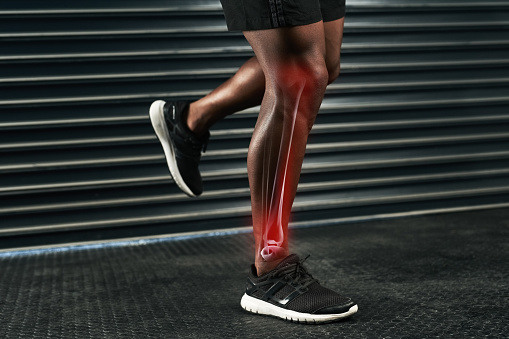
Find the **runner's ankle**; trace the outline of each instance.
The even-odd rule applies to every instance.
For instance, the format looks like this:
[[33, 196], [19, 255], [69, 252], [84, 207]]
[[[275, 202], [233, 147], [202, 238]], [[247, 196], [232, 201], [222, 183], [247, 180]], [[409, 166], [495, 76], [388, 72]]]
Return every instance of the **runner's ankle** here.
[[198, 114], [198, 110], [196, 106], [197, 106], [195, 101], [189, 105], [189, 108], [185, 117], [185, 120], [190, 131], [194, 133], [196, 136], [201, 137], [207, 133], [208, 129], [205, 124], [202, 123], [200, 118], [197, 118]]
[[257, 271], [257, 275], [260, 276], [269, 272], [276, 268], [279, 263], [284, 260], [287, 255], [285, 255], [280, 258], [273, 261], [268, 262], [262, 259], [255, 262], [255, 266]]

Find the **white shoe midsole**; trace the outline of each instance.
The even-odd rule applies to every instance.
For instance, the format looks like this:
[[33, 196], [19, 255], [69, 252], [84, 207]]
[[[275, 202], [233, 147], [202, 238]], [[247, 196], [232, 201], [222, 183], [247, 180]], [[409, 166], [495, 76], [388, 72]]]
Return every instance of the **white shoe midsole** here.
[[316, 314], [302, 313], [282, 308], [259, 299], [244, 294], [241, 300], [241, 306], [246, 310], [255, 313], [275, 316], [284, 319], [311, 322], [323, 322], [345, 318], [357, 312], [359, 307], [356, 305], [352, 306], [347, 312], [339, 314]]

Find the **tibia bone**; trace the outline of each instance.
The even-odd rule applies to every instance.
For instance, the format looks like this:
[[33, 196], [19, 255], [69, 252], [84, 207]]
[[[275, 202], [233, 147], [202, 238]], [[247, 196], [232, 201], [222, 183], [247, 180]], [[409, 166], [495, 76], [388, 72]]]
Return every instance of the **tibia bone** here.
[[270, 199], [266, 199], [269, 204], [267, 208], [268, 212], [264, 229], [263, 240], [263, 248], [260, 253], [265, 261], [273, 261], [279, 258], [286, 250], [281, 247], [284, 241], [283, 220], [283, 208], [284, 204], [285, 188], [288, 184], [287, 179], [288, 167], [292, 165], [289, 164], [290, 154], [300, 99], [304, 88], [305, 82], [298, 82], [293, 85], [295, 98], [290, 99], [291, 105], [291, 121], [285, 122], [290, 124], [290, 130], [284, 129], [281, 138], [275, 176]]

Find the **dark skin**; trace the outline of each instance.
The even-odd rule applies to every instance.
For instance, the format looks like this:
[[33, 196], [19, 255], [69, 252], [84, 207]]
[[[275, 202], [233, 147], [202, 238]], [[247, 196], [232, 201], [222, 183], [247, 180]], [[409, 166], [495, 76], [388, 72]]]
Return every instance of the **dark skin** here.
[[[187, 120], [189, 128], [199, 135], [205, 133], [214, 123], [235, 112], [261, 104], [260, 113], [253, 134], [249, 149], [247, 163], [251, 194], [253, 225], [255, 241], [255, 264], [259, 276], [275, 268], [284, 257], [289, 254], [288, 243], [288, 225], [291, 209], [296, 192], [308, 136], [323, 98], [327, 84], [335, 80], [339, 74], [340, 56], [344, 22], [343, 18], [335, 21], [288, 28], [243, 32], [256, 55], [248, 60], [237, 72], [234, 76], [203, 98], [191, 104]], [[277, 259], [268, 261], [261, 257], [260, 252], [266, 244], [264, 239], [276, 236], [280, 229], [285, 237], [280, 245], [281, 249]], [[276, 216], [279, 221], [276, 225], [270, 221], [269, 215]]]
[[[191, 130], [200, 135], [204, 134], [213, 125], [227, 116], [244, 109], [260, 105], [262, 101], [265, 90], [265, 76], [256, 56], [254, 56], [242, 65], [234, 76], [218, 87], [206, 96], [191, 104], [187, 122]], [[329, 83], [331, 83], [338, 77], [340, 69], [340, 51], [343, 33], [344, 18], [335, 21], [323, 23], [326, 49], [325, 59], [327, 68], [329, 75]]]

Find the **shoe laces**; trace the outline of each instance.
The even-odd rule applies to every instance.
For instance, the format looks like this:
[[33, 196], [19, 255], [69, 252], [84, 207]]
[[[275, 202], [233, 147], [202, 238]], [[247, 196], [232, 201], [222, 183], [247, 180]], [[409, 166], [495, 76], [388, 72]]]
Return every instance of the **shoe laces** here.
[[191, 146], [192, 151], [194, 156], [198, 156], [202, 153], [201, 152], [205, 153], [207, 148], [208, 142], [208, 140], [202, 143], [195, 142], [195, 141], [189, 138], [185, 141]]
[[[166, 124], [174, 133], [174, 138], [178, 139], [180, 143], [187, 145], [190, 148], [192, 157], [200, 157], [201, 153], [205, 153], [206, 152], [210, 135], [208, 131], [203, 141], [202, 141], [197, 138], [190, 136], [185, 127], [179, 126], [179, 124], [182, 124], [182, 121], [178, 122], [174, 119], [172, 119], [172, 115], [166, 114], [164, 116]], [[175, 106], [172, 107], [175, 109]], [[165, 110], [167, 114], [168, 112]]]
[[309, 258], [309, 254], [307, 257], [294, 264], [291, 264], [284, 267], [277, 271], [276, 277], [280, 276], [284, 276], [284, 280], [288, 280], [291, 286], [304, 289], [315, 282], [318, 282], [318, 280], [312, 277], [312, 275], [304, 268], [303, 263]]

